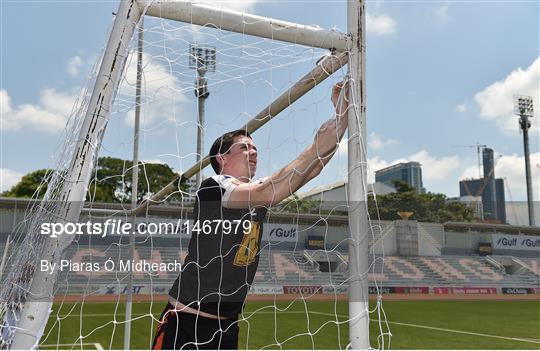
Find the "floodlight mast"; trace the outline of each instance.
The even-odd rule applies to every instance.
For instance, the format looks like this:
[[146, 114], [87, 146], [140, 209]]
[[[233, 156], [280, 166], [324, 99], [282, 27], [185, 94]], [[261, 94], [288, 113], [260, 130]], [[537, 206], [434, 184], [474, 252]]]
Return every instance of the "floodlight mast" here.
[[529, 96], [524, 96], [516, 95], [514, 98], [515, 113], [520, 116], [519, 122], [519, 126], [523, 133], [524, 154], [527, 192], [528, 212], [530, 226], [535, 226], [534, 209], [533, 195], [531, 178], [530, 163], [530, 156], [529, 145], [528, 130], [531, 126], [529, 119], [534, 116], [533, 99]]
[[[215, 47], [207, 46], [203, 46], [193, 43], [191, 43], [189, 47], [189, 67], [196, 70], [197, 74], [194, 93], [198, 100], [198, 113], [197, 136], [196, 162], [198, 163], [202, 159], [204, 150], [204, 128], [205, 106], [205, 100], [209, 97], [209, 93], [207, 83], [206, 72], [214, 72], [216, 64], [216, 52]], [[202, 168], [196, 175], [196, 187], [199, 188], [202, 180]]]

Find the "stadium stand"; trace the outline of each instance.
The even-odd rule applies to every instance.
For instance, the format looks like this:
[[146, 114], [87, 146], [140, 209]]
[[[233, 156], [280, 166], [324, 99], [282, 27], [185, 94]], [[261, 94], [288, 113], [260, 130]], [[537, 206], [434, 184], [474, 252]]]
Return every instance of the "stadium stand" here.
[[[371, 282], [377, 281], [385, 286], [430, 286], [434, 287], [457, 286], [538, 287], [540, 282], [538, 272], [539, 260], [531, 259], [522, 259], [531, 269], [512, 274], [500, 272], [488, 262], [486, 257], [472, 256], [409, 257], [388, 256], [371, 259], [369, 278]], [[300, 253], [292, 251], [268, 250], [261, 252], [258, 271], [256, 275], [254, 284], [282, 286], [283, 285], [308, 285], [331, 286], [341, 285], [347, 280], [347, 272], [322, 272], [315, 266], [306, 261], [300, 260]], [[60, 291], [80, 292], [80, 288], [91, 282], [92, 287], [87, 287], [86, 291], [99, 289], [100, 285], [119, 285], [127, 283], [127, 273], [117, 270], [108, 273], [66, 272], [60, 276]], [[71, 247], [65, 257], [75, 263], [84, 258], [85, 262], [95, 262], [103, 266], [109, 257], [115, 261], [127, 258], [127, 250], [120, 250], [118, 246], [106, 247], [84, 248]], [[173, 248], [155, 247], [141, 247], [136, 250], [135, 260], [152, 258], [152, 262], [167, 262], [184, 259], [186, 250], [179, 251]], [[177, 275], [170, 272], [139, 273], [134, 276], [135, 285], [150, 284], [161, 287], [170, 287]]]
[[[373, 250], [370, 255], [368, 276], [371, 284], [393, 287], [496, 287], [500, 292], [504, 288], [526, 288], [536, 292], [540, 291], [540, 261], [537, 248], [540, 241], [540, 228], [486, 224], [456, 223], [437, 224], [412, 221], [382, 221], [371, 226], [370, 243]], [[297, 236], [295, 240], [286, 242], [263, 241], [254, 285], [281, 287], [288, 285], [337, 286], [346, 287], [348, 272], [346, 216], [330, 216], [322, 221], [318, 215], [294, 215], [298, 222]], [[84, 262], [95, 263], [103, 267], [108, 258], [115, 262], [115, 269], [109, 272], [62, 271], [56, 288], [61, 293], [80, 293], [101, 294], [125, 289], [129, 273], [117, 269], [119, 261], [128, 259], [127, 240], [110, 237], [99, 240], [89, 239], [82, 236], [65, 251], [63, 258], [73, 264]], [[145, 260], [152, 262], [183, 262], [187, 252], [188, 236], [175, 237], [157, 236], [150, 239], [144, 238], [136, 245], [134, 261]], [[24, 231], [21, 220], [26, 206], [17, 205], [10, 199], [0, 199], [0, 216], [3, 220], [0, 226], [0, 253], [4, 253], [5, 244], [9, 234]], [[134, 286], [151, 286], [151, 292], [165, 293], [177, 277], [178, 272], [139, 272], [134, 275]], [[168, 218], [177, 216], [176, 208], [157, 207], [154, 214]], [[291, 225], [291, 215], [272, 214], [273, 223]], [[494, 250], [485, 256], [479, 256], [479, 246], [486, 243]], [[310, 249], [308, 243], [309, 239], [314, 237], [323, 244], [321, 249]], [[17, 243], [12, 243], [7, 253], [6, 266], [10, 262], [9, 255], [16, 251]], [[502, 240], [515, 246], [502, 248], [495, 245]], [[529, 247], [518, 249], [523, 240], [528, 242]], [[413, 241], [404, 241], [401, 237], [413, 235]], [[8, 272], [5, 268], [2, 277]]]

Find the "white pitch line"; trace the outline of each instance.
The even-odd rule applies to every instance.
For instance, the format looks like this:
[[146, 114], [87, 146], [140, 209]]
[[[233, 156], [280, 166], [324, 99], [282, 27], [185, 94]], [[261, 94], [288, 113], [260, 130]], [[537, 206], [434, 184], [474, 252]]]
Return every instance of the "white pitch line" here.
[[[418, 328], [428, 329], [441, 331], [455, 333], [479, 336], [491, 338], [495, 338], [515, 341], [526, 342], [531, 343], [540, 344], [540, 341], [534, 341], [530, 339], [515, 338], [511, 337], [502, 336], [487, 334], [471, 332], [442, 328], [418, 325], [406, 323], [387, 321], [387, 323]], [[378, 320], [370, 319], [373, 321], [377, 321]]]
[[[101, 314], [83, 314], [83, 317], [111, 317], [115, 316], [115, 314], [109, 313], [103, 313]], [[79, 318], [82, 316], [75, 314], [71, 314], [67, 315], [63, 315], [58, 317], [60, 319], [70, 318], [74, 318], [75, 317]], [[147, 315], [150, 313], [146, 313], [142, 314], [141, 313], [137, 314], [132, 314], [132, 316], [140, 316]], [[117, 313], [116, 316], [124, 316], [124, 314], [122, 313]]]
[[55, 348], [59, 347], [68, 346], [73, 347], [78, 345], [83, 346], [92, 346], [96, 347], [97, 350], [104, 350], [100, 343], [74, 343], [70, 344], [47, 344], [39, 345], [39, 347], [55, 347]]
[[[393, 324], [412, 327], [419, 328], [435, 330], [454, 333], [464, 334], [478, 336], [516, 341], [540, 344], [540, 341], [535, 341], [535, 339], [529, 339], [517, 338], [502, 336], [487, 334], [464, 331], [435, 327], [420, 325], [399, 322], [385, 321], [389, 324]], [[336, 314], [327, 313], [323, 312], [310, 311], [310, 313], [324, 315], [335, 316], [339, 317], [348, 318], [348, 316]], [[378, 322], [378, 319], [370, 319], [370, 321]]]
[[[526, 339], [480, 333], [457, 330], [421, 325], [390, 321], [386, 321], [386, 323], [411, 327], [434, 330], [442, 331], [446, 332], [493, 338], [516, 341], [538, 344], [540, 344], [540, 341], [535, 341], [539, 339]], [[252, 312], [247, 315], [248, 319], [252, 314], [269, 314], [284, 313], [305, 314], [305, 311], [261, 311], [259, 312]], [[324, 312], [309, 311], [309, 313], [321, 315], [340, 317], [348, 319], [348, 316], [343, 315]], [[114, 314], [88, 314], [87, 317], [93, 317], [114, 316]], [[73, 317], [80, 317], [77, 315], [67, 315], [60, 318]], [[140, 316], [148, 314], [148, 313], [144, 314], [132, 314], [132, 316]], [[378, 322], [378, 319], [370, 319], [370, 321]]]

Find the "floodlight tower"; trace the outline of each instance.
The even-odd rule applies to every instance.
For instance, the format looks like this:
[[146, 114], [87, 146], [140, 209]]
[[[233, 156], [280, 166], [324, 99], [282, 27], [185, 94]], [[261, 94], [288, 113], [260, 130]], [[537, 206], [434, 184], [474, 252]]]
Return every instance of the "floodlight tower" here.
[[533, 99], [529, 96], [522, 96], [516, 95], [514, 98], [515, 113], [520, 116], [519, 125], [523, 133], [524, 152], [526, 177], [529, 223], [530, 226], [535, 226], [533, 198], [531, 179], [529, 149], [528, 129], [530, 128], [531, 124], [528, 119], [534, 117], [533, 104]]
[[[215, 47], [207, 46], [202, 46], [192, 42], [189, 47], [189, 68], [197, 70], [197, 77], [195, 81], [195, 95], [198, 99], [198, 117], [197, 140], [196, 162], [198, 163], [202, 158], [204, 146], [204, 124], [205, 102], [209, 95], [207, 84], [207, 80], [205, 76], [206, 72], [214, 72], [216, 63], [216, 52]], [[196, 174], [196, 183], [197, 189], [200, 185], [202, 180], [201, 171]]]

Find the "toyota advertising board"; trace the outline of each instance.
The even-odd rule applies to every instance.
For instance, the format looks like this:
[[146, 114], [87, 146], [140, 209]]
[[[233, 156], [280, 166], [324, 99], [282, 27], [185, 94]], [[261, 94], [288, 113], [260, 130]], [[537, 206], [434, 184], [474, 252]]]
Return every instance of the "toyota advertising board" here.
[[322, 286], [283, 286], [283, 292], [286, 294], [298, 294], [305, 295], [322, 294], [323, 290]]

